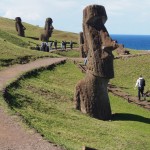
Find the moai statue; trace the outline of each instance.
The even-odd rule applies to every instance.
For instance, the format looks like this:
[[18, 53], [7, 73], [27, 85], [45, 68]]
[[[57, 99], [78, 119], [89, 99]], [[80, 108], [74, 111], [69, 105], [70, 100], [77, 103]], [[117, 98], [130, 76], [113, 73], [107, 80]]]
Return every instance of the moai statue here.
[[43, 32], [40, 36], [40, 40], [44, 42], [48, 42], [48, 41], [52, 34], [54, 27], [52, 26], [53, 20], [51, 18], [47, 18], [45, 22], [44, 33]]
[[19, 36], [25, 37], [24, 29], [25, 30], [27, 29], [22, 25], [21, 18], [20, 17], [16, 17], [15, 19], [16, 23], [15, 22], [16, 31], [17, 31]]
[[80, 46], [79, 47], [80, 51], [80, 55], [82, 58], [86, 58], [87, 56], [87, 52], [84, 48], [84, 39], [83, 32], [80, 32], [79, 35], [79, 40]]
[[112, 50], [116, 49], [117, 47], [116, 43], [111, 39], [104, 25], [107, 19], [107, 17], [106, 12], [104, 7], [99, 5], [91, 5], [86, 7], [83, 11], [83, 22], [84, 46], [88, 48], [87, 65], [87, 69], [86, 74], [84, 79], [78, 82], [76, 86], [75, 96], [74, 97], [76, 109], [80, 110], [84, 113], [88, 114], [92, 117], [103, 120], [110, 120], [111, 118], [111, 109], [108, 94], [107, 88], [109, 80], [110, 79], [114, 77], [113, 61], [114, 57], [112, 53]]

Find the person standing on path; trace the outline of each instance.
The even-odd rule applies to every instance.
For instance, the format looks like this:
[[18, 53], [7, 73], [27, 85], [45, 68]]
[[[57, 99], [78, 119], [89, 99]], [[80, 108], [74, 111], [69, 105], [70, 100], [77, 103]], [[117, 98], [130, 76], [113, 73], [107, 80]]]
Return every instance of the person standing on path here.
[[70, 48], [73, 49], [73, 43], [74, 42], [70, 41]]
[[54, 43], [55, 50], [57, 50], [57, 40], [55, 40]]
[[61, 49], [64, 50], [65, 50], [65, 45], [63, 40], [61, 44]]
[[141, 94], [143, 98], [144, 95], [143, 95], [145, 83], [144, 77], [143, 79], [142, 75], [140, 75], [140, 76], [137, 80], [135, 86], [135, 88], [138, 87], [138, 98], [140, 101], [141, 98]]
[[50, 41], [49, 47], [49, 51], [52, 50], [53, 42], [54, 41]]

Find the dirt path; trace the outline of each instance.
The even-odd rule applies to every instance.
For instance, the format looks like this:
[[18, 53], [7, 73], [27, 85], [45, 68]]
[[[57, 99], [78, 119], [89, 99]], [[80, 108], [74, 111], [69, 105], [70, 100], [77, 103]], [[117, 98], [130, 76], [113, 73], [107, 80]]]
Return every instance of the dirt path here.
[[[30, 130], [23, 127], [23, 123], [21, 123], [20, 119], [16, 116], [11, 116], [8, 114], [4, 112], [3, 108], [0, 107], [0, 150], [60, 150], [62, 149], [57, 146], [48, 142], [48, 141], [42, 139], [41, 135], [30, 129]], [[20, 65], [16, 65], [6, 69], [7, 70], [0, 71], [0, 90], [3, 90], [8, 83], [12, 80], [19, 76], [21, 73], [25, 72], [38, 68], [46, 66], [48, 66], [55, 63], [56, 64], [60, 63], [66, 59], [64, 58], [43, 58], [27, 64]]]
[[130, 103], [133, 103], [144, 108], [148, 110], [150, 110], [150, 100], [149, 102], [150, 98], [148, 97], [144, 98], [146, 99], [142, 98], [142, 100], [138, 100], [138, 97], [133, 96], [123, 91], [122, 88], [118, 87], [114, 85], [109, 84], [108, 87], [108, 91], [119, 97], [120, 97], [126, 100]]
[[32, 62], [25, 64], [20, 65], [18, 64], [1, 71], [0, 72], [0, 90], [3, 90], [1, 89], [7, 85], [5, 84], [7, 84], [15, 78], [17, 77], [24, 72], [26, 72], [32, 70], [36, 68], [45, 67], [43, 66], [48, 66], [55, 63], [60, 63], [60, 62], [65, 60], [65, 58], [42, 58], [44, 59], [39, 59], [33, 62]]

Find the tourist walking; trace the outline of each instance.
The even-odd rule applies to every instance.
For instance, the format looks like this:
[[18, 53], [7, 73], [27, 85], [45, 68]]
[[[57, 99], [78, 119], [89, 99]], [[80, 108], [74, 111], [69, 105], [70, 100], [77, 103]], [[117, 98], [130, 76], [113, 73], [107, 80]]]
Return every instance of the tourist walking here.
[[66, 50], [67, 43], [68, 42], [64, 41], [64, 49]]
[[73, 47], [73, 43], [74, 42], [70, 41], [70, 46], [71, 50]]
[[50, 41], [49, 47], [49, 51], [52, 50], [53, 41]]
[[54, 47], [56, 51], [57, 49], [57, 40], [54, 41]]
[[84, 64], [86, 67], [87, 61], [87, 56], [84, 60]]
[[61, 46], [62, 50], [65, 50], [65, 46], [64, 41], [62, 41]]
[[143, 79], [142, 75], [140, 75], [140, 76], [137, 80], [135, 86], [135, 88], [138, 87], [138, 99], [141, 100], [141, 95], [143, 97], [145, 95], [143, 95], [145, 83], [144, 77]]

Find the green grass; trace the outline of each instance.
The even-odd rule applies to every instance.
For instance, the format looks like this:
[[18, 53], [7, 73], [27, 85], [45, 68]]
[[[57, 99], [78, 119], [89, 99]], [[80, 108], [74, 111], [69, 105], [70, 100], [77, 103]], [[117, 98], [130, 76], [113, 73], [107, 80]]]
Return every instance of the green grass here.
[[20, 47], [7, 41], [4, 41], [4, 40], [0, 38], [0, 46], [1, 44], [0, 51], [0, 70], [4, 69], [9, 66], [17, 63], [21, 64], [24, 63], [28, 63], [26, 62], [32, 61], [38, 58], [47, 57], [61, 57], [56, 54], [48, 53], [49, 52], [44, 52], [32, 50], [26, 48]]
[[28, 43], [23, 40], [23, 37], [20, 37], [16, 35], [14, 35], [5, 31], [0, 30], [0, 38], [4, 39], [6, 41], [5, 43], [6, 45], [6, 42], [10, 42], [11, 43], [21, 47], [27, 48], [29, 45], [29, 43]]
[[59, 50], [57, 51], [51, 52], [57, 54], [64, 57], [80, 57], [80, 52], [76, 50], [63, 51]]
[[150, 90], [150, 62], [149, 55], [144, 55], [142, 56], [137, 57], [122, 59], [116, 59], [114, 62], [115, 78], [110, 82], [113, 84], [123, 88], [123, 90], [127, 92], [132, 95], [136, 96], [137, 94], [137, 90], [134, 89], [136, 81], [141, 74], [142, 74], [146, 81], [145, 91], [146, 91]]
[[[143, 50], [136, 50], [134, 49], [124, 48], [129, 51], [131, 55], [140, 54], [141, 53], [145, 53], [147, 51]], [[115, 57], [118, 56], [120, 55], [118, 55], [116, 49], [115, 51], [114, 49], [113, 54]]]
[[8, 88], [7, 98], [9, 98], [9, 103], [12, 109], [14, 109], [17, 113], [22, 115], [24, 119], [30, 126], [34, 128], [43, 135], [47, 139], [62, 146], [69, 150], [79, 150], [84, 145], [98, 149], [109, 150], [148, 150], [150, 146], [150, 141], [149, 137], [150, 133], [150, 127], [149, 125], [150, 121], [149, 117], [150, 113], [149, 111], [132, 104], [128, 103], [121, 99], [110, 94], [111, 105], [113, 113], [117, 113], [116, 114], [113, 121], [103, 121], [92, 118], [74, 109], [73, 94], [74, 96], [74, 89], [77, 82], [85, 76], [80, 71], [73, 63], [67, 62], [66, 64], [57, 66], [56, 68], [43, 71], [37, 73], [29, 74]]

